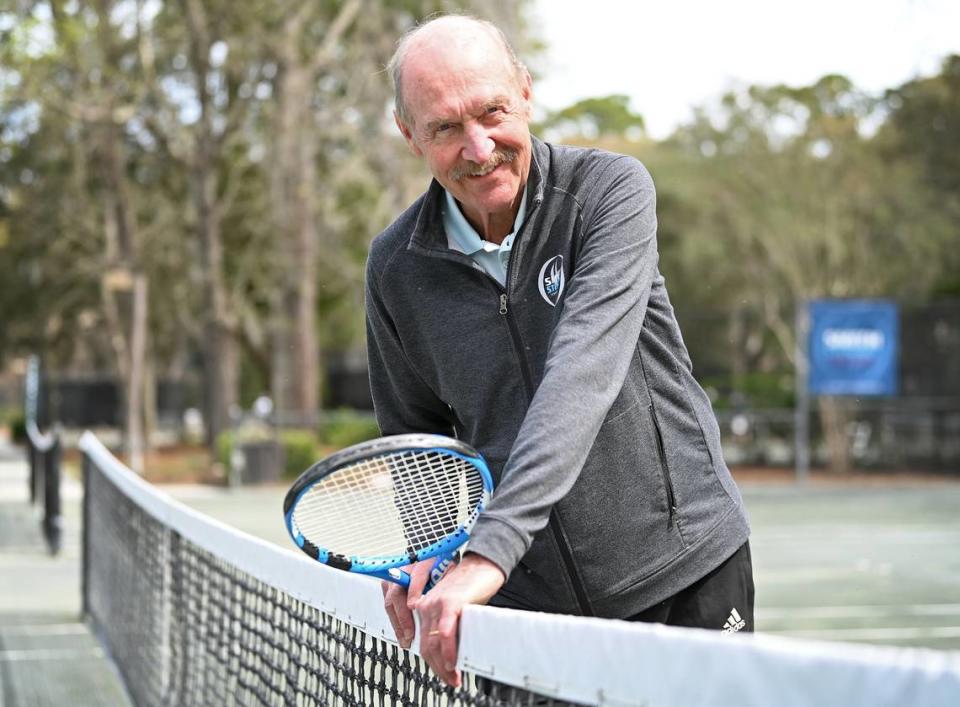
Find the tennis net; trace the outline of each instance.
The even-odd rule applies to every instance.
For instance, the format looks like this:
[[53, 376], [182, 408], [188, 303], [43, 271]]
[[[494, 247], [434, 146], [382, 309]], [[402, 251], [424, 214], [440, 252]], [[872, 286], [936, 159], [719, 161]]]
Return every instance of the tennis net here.
[[543, 704], [664, 705], [954, 705], [960, 703], [960, 657], [944, 652], [817, 643], [762, 636], [726, 636], [713, 632], [469, 606], [462, 617], [459, 665], [465, 672], [464, 686], [455, 690], [440, 683], [414, 651], [404, 651], [393, 641], [377, 582], [322, 566], [306, 558], [237, 531], [173, 501], [128, 470], [89, 433], [80, 442], [84, 460], [83, 603], [89, 621], [120, 671], [132, 700], [139, 705], [539, 705]]

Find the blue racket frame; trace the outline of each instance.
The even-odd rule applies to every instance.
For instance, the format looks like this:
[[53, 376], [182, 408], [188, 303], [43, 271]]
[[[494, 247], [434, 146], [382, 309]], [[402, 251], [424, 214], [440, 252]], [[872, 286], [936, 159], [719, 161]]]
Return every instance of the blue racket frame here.
[[[294, 543], [312, 559], [335, 568], [393, 582], [406, 587], [410, 581], [409, 574], [399, 568], [427, 559], [436, 558], [425, 592], [443, 576], [457, 552], [469, 539], [473, 525], [488, 503], [493, 490], [493, 478], [483, 457], [473, 448], [459, 440], [439, 435], [408, 434], [384, 437], [347, 448], [317, 463], [301, 474], [291, 487], [284, 500], [284, 515], [286, 528]], [[298, 503], [312, 487], [341, 468], [367, 458], [414, 451], [419, 452], [435, 452], [457, 457], [472, 465], [480, 474], [484, 490], [480, 503], [454, 532], [427, 547], [400, 555], [372, 557], [343, 556], [319, 547], [304, 537], [294, 523], [293, 516]]]

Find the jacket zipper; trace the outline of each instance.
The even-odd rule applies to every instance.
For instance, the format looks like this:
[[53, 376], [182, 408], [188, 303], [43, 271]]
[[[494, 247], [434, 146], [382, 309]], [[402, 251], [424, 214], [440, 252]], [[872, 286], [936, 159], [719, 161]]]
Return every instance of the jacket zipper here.
[[660, 426], [658, 422], [653, 404], [651, 403], [649, 407], [649, 412], [654, 426], [660, 470], [664, 483], [669, 509], [669, 517], [671, 521], [677, 510], [676, 505], [674, 491], [667, 464]]
[[[583, 583], [575, 564], [571, 549], [565, 533], [555, 512], [551, 510], [549, 521], [549, 526], [552, 533], [563, 563], [568, 575], [581, 612], [585, 616], [595, 616], [591, 605]], [[523, 352], [520, 336], [513, 318], [509, 316], [508, 305], [508, 300], [506, 292], [501, 292], [499, 296], [499, 314], [504, 317], [507, 323], [513, 345], [521, 364], [521, 371], [529, 403], [533, 396], [533, 381], [526, 357]]]

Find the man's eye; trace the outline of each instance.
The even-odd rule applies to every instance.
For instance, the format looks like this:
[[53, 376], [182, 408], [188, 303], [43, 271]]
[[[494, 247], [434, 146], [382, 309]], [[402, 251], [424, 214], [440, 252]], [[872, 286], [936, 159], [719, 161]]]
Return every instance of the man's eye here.
[[441, 134], [451, 131], [453, 127], [452, 123], [441, 123], [436, 126], [435, 131], [436, 133]]
[[498, 105], [488, 107], [486, 111], [488, 115], [498, 113], [503, 111], [503, 107]]

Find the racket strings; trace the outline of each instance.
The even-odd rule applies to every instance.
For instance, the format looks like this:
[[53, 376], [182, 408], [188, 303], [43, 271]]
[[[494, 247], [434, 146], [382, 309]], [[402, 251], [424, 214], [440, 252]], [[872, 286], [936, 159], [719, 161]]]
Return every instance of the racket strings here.
[[452, 458], [456, 464], [451, 475], [442, 457], [438, 457], [425, 466], [410, 457], [401, 457], [395, 460], [400, 482], [395, 486], [397, 506], [403, 520], [408, 539], [417, 550], [417, 540], [423, 538], [425, 546], [451, 533], [465, 520], [470, 507], [464, 491], [466, 477], [462, 465], [468, 464], [458, 458]]
[[450, 535], [466, 522], [484, 496], [483, 478], [470, 462], [460, 457], [433, 450], [393, 453], [362, 460], [339, 469], [317, 482], [303, 495], [294, 511], [293, 521], [306, 539], [332, 552], [349, 556], [373, 557], [405, 555], [409, 550], [418, 551]]

